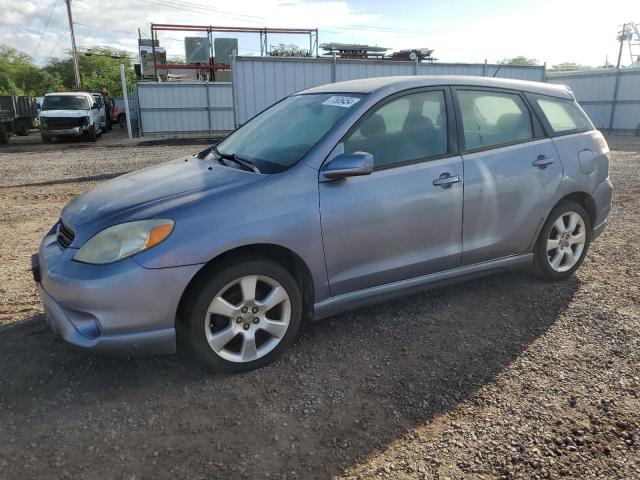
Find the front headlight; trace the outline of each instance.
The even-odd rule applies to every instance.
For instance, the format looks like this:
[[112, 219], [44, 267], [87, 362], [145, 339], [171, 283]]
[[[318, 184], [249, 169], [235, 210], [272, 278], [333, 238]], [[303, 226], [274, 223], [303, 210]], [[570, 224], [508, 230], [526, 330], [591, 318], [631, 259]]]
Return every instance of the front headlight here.
[[174, 226], [174, 221], [170, 219], [148, 219], [123, 223], [106, 228], [94, 236], [83, 245], [73, 257], [76, 261], [93, 264], [105, 264], [114, 262], [130, 256], [157, 245], [169, 236]]

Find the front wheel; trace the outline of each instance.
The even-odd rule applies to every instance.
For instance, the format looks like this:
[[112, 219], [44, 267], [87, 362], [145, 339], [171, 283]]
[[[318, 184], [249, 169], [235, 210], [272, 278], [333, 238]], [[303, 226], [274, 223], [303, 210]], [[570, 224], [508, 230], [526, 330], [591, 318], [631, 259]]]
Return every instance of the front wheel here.
[[580, 204], [573, 202], [563, 202], [552, 211], [543, 227], [535, 247], [535, 262], [540, 273], [546, 278], [553, 280], [561, 280], [569, 277], [577, 270], [582, 263], [587, 253], [591, 239], [591, 224], [588, 214]]
[[302, 298], [298, 284], [286, 269], [269, 259], [257, 257], [226, 264], [195, 288], [187, 300], [186, 317], [189, 328], [188, 334], [189, 342], [199, 358], [213, 370], [221, 372], [242, 372], [262, 367], [276, 360], [295, 339], [301, 322]]
[[92, 125], [88, 128], [87, 135], [88, 141], [92, 142], [96, 142], [97, 138], [96, 126]]
[[0, 124], [0, 144], [7, 144], [9, 141], [9, 134], [4, 125]]

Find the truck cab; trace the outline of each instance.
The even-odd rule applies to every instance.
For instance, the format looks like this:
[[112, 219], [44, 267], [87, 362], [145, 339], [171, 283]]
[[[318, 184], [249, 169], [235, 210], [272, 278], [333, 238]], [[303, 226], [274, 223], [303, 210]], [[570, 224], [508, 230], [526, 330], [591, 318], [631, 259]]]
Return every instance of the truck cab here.
[[[95, 141], [103, 132], [101, 125], [100, 108], [93, 95], [85, 92], [64, 92], [62, 93], [52, 93], [45, 95], [40, 116], [40, 130], [43, 143], [48, 143], [55, 137], [85, 137], [90, 141]], [[104, 116], [104, 103], [102, 110]]]

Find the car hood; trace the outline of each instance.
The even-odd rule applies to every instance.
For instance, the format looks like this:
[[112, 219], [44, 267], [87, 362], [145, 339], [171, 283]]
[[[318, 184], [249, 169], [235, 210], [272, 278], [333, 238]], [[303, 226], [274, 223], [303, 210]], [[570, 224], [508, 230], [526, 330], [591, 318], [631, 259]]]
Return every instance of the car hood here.
[[192, 201], [205, 195], [227, 191], [266, 178], [266, 176], [243, 170], [223, 166], [211, 161], [201, 160], [194, 156], [189, 156], [126, 174], [105, 182], [77, 197], [64, 207], [61, 214], [62, 221], [76, 232], [76, 238], [82, 242], [102, 229], [114, 224], [136, 219], [152, 211], [156, 213], [161, 212], [164, 203], [171, 203], [172, 208], [182, 201]]
[[89, 110], [42, 110], [40, 114], [41, 118], [57, 117], [68, 118], [78, 118], [88, 116], [90, 115]]

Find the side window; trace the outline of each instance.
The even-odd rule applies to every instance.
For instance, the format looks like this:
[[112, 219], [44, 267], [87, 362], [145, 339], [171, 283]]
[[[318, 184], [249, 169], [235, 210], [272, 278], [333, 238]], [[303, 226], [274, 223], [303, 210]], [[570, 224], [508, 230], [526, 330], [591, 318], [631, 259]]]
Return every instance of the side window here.
[[533, 131], [530, 112], [519, 95], [484, 91], [458, 90], [457, 95], [461, 112], [465, 144], [465, 149], [470, 150], [515, 142], [533, 138]]
[[374, 157], [375, 168], [386, 167], [445, 154], [447, 153], [447, 133], [445, 99], [443, 91], [431, 91], [407, 95], [388, 102], [377, 110], [362, 123], [359, 129], [352, 133], [344, 143], [345, 153], [360, 151], [370, 152]]
[[561, 133], [571, 131], [580, 131], [589, 129], [589, 124], [577, 107], [573, 101], [547, 98], [538, 98], [536, 101], [550, 125], [554, 133]]

